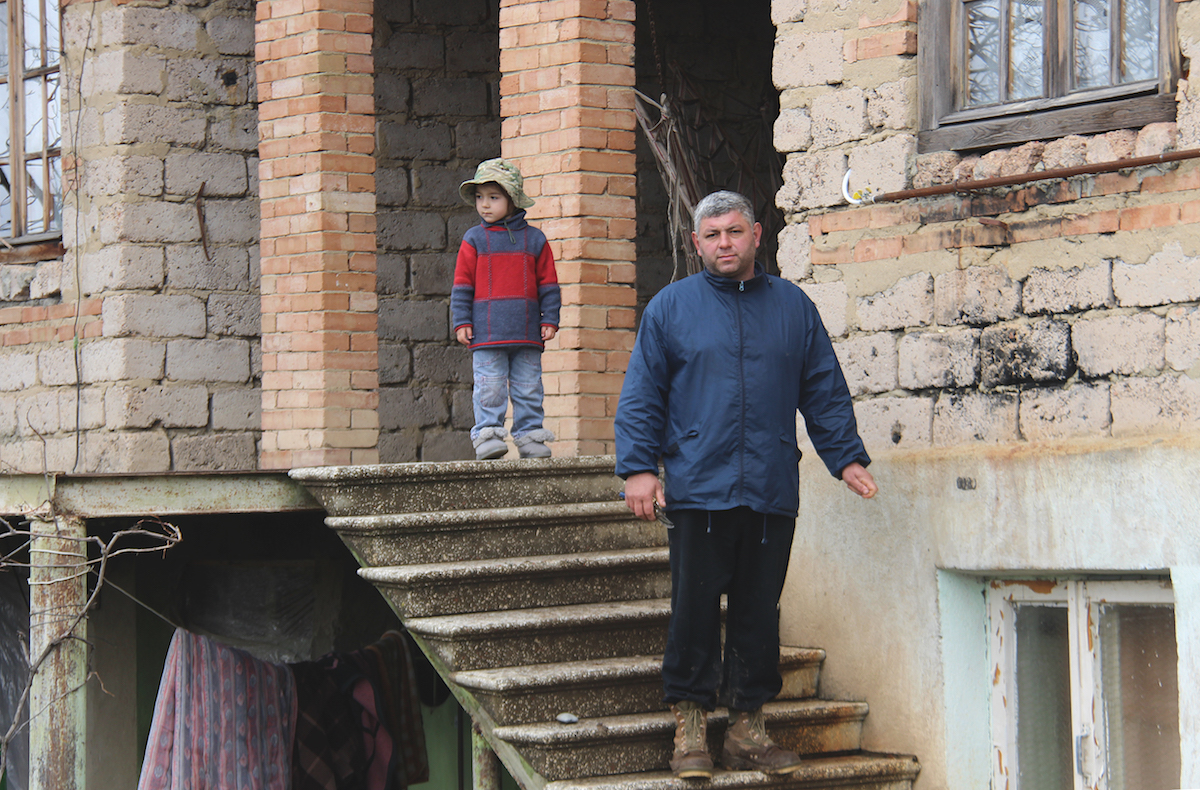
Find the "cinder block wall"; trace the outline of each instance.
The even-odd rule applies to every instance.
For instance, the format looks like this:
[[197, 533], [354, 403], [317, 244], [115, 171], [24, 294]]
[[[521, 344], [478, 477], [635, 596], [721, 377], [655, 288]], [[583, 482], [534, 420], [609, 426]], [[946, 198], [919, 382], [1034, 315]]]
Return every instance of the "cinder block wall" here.
[[71, 4], [64, 9], [64, 259], [5, 272], [4, 306], [0, 311], [0, 463], [5, 471], [75, 470], [112, 472], [255, 468], [259, 422], [259, 358], [257, 120], [253, 57], [253, 4], [236, 0], [177, 4], [119, 4], [102, 0]]
[[[1200, 227], [1200, 165], [1195, 161], [982, 192], [851, 207], [841, 196], [842, 176], [851, 167], [854, 188], [869, 187], [876, 193], [1147, 155], [1200, 146], [1200, 113], [1186, 81], [1178, 122], [973, 153], [917, 153], [916, 3], [900, 0], [889, 5], [777, 2], [772, 7], [777, 30], [774, 74], [783, 106], [775, 130], [776, 148], [787, 153], [783, 186], [776, 198], [789, 220], [780, 240], [780, 269], [807, 291], [820, 308], [847, 374], [864, 438], [873, 454], [930, 447], [1130, 435], [1200, 429]], [[1179, 38], [1185, 44], [1200, 35], [1200, 18], [1191, 2], [1178, 5]]]
[[380, 428], [379, 451], [382, 462], [439, 461], [474, 457], [468, 433], [473, 424], [471, 352], [453, 340], [448, 307], [456, 254], [464, 232], [480, 220], [474, 210], [460, 201], [457, 185], [471, 177], [478, 162], [500, 155], [498, 4], [490, 0], [418, 0], [414, 2], [376, 4], [374, 54], [376, 74], [377, 154]]

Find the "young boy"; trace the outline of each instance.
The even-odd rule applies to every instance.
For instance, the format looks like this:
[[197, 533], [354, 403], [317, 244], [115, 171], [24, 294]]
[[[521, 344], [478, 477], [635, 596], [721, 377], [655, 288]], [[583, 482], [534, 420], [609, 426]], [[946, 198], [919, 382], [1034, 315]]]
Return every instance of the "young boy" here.
[[552, 254], [544, 234], [527, 223], [525, 210], [535, 203], [523, 192], [523, 178], [516, 166], [499, 158], [481, 162], [473, 178], [460, 185], [461, 199], [475, 207], [482, 221], [466, 232], [458, 254], [451, 296], [451, 310], [456, 339], [473, 350], [473, 401], [475, 424], [470, 434], [478, 459], [495, 459], [508, 453], [504, 420], [510, 395], [513, 406], [512, 436], [522, 458], [550, 457], [553, 433], [543, 428], [541, 354], [545, 343], [557, 334], [561, 297]]

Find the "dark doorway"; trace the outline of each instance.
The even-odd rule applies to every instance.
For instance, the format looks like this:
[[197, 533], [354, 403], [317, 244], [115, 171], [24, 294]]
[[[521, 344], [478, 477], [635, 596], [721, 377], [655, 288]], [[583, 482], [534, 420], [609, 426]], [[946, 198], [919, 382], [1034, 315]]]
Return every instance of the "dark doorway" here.
[[[781, 182], [782, 159], [773, 148], [773, 126], [779, 111], [779, 96], [770, 77], [775, 31], [770, 19], [770, 0], [754, 0], [740, 4], [733, 13], [729, 4], [715, 0], [638, 0], [636, 31], [637, 88], [646, 98], [669, 108], [699, 196], [718, 189], [733, 189], [749, 196], [765, 231], [759, 257], [769, 271], [776, 274], [777, 235], [783, 226], [783, 214], [773, 200]], [[639, 309], [666, 284], [689, 273], [680, 249], [673, 250], [668, 190], [646, 136], [640, 129], [637, 146], [638, 208], [637, 264]], [[674, 238], [690, 246], [690, 225]], [[648, 114], [659, 121], [659, 110], [651, 106]]]

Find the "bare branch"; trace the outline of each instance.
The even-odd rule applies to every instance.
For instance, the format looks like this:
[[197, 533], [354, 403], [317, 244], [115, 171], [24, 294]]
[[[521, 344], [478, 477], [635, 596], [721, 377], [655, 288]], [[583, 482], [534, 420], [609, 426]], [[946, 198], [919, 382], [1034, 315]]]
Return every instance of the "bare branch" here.
[[[57, 618], [45, 617], [50, 610], [30, 613], [43, 615], [41, 627], [55, 626], [56, 630], [34, 656], [27, 632], [22, 640], [29, 673], [20, 694], [13, 719], [0, 739], [0, 777], [7, 768], [9, 744], [35, 718], [81, 688], [93, 677], [100, 681], [102, 691], [108, 693], [98, 675], [91, 671], [81, 684], [56, 695], [27, 716], [21, 716], [30, 700], [35, 676], [54, 651], [65, 643], [75, 640], [86, 642], [76, 632], [93, 608], [104, 585], [109, 561], [114, 557], [165, 551], [182, 541], [182, 533], [177, 526], [158, 519], [142, 519], [129, 528], [118, 530], [107, 537], [66, 535], [43, 528], [19, 528], [0, 518], [0, 541], [15, 540], [18, 546], [0, 556], [0, 572], [15, 569], [54, 569], [62, 572], [49, 581], [28, 583], [62, 584], [95, 573], [96, 582], [82, 605]], [[74, 551], [35, 547], [35, 541], [52, 540], [76, 546]], [[34, 553], [62, 558], [64, 562], [36, 563], [31, 558]], [[31, 559], [23, 561], [18, 558], [27, 553]]]

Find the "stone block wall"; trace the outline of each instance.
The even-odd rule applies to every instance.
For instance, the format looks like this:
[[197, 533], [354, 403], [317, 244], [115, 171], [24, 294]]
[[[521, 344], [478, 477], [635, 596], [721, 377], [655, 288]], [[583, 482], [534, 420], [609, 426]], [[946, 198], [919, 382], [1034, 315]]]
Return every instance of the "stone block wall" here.
[[0, 310], [0, 463], [6, 471], [132, 472], [195, 469], [245, 469], [257, 466], [259, 352], [257, 120], [253, 48], [253, 2], [234, 0], [118, 4], [104, 0], [64, 8], [64, 258], [5, 272], [27, 282], [6, 287]]
[[[775, 127], [775, 145], [788, 156], [778, 200], [789, 222], [780, 239], [780, 270], [807, 290], [825, 318], [854, 395], [861, 431], [871, 453], [961, 445], [1129, 436], [1200, 429], [1200, 366], [1191, 348], [1200, 301], [1200, 159], [932, 197], [914, 197], [854, 207], [842, 198], [842, 176], [852, 168], [851, 188], [881, 193], [1159, 154], [1200, 145], [1193, 87], [1181, 83], [1178, 122], [1031, 143], [989, 151], [917, 153], [916, 4], [910, 0], [887, 3], [773, 2], [777, 34], [774, 69], [782, 110]], [[1200, 32], [1200, 16], [1193, 1], [1178, 3], [1179, 37], [1185, 56]]]
[[472, 176], [478, 162], [501, 155], [501, 127], [499, 111], [499, 42], [498, 4], [486, 0], [417, 0], [376, 4], [374, 45], [377, 160], [380, 420], [379, 453], [382, 462], [439, 461], [474, 457], [468, 434], [474, 422], [471, 401], [471, 352], [453, 340], [448, 303], [456, 256], [464, 232], [480, 220], [472, 207], [461, 202], [457, 186]]

